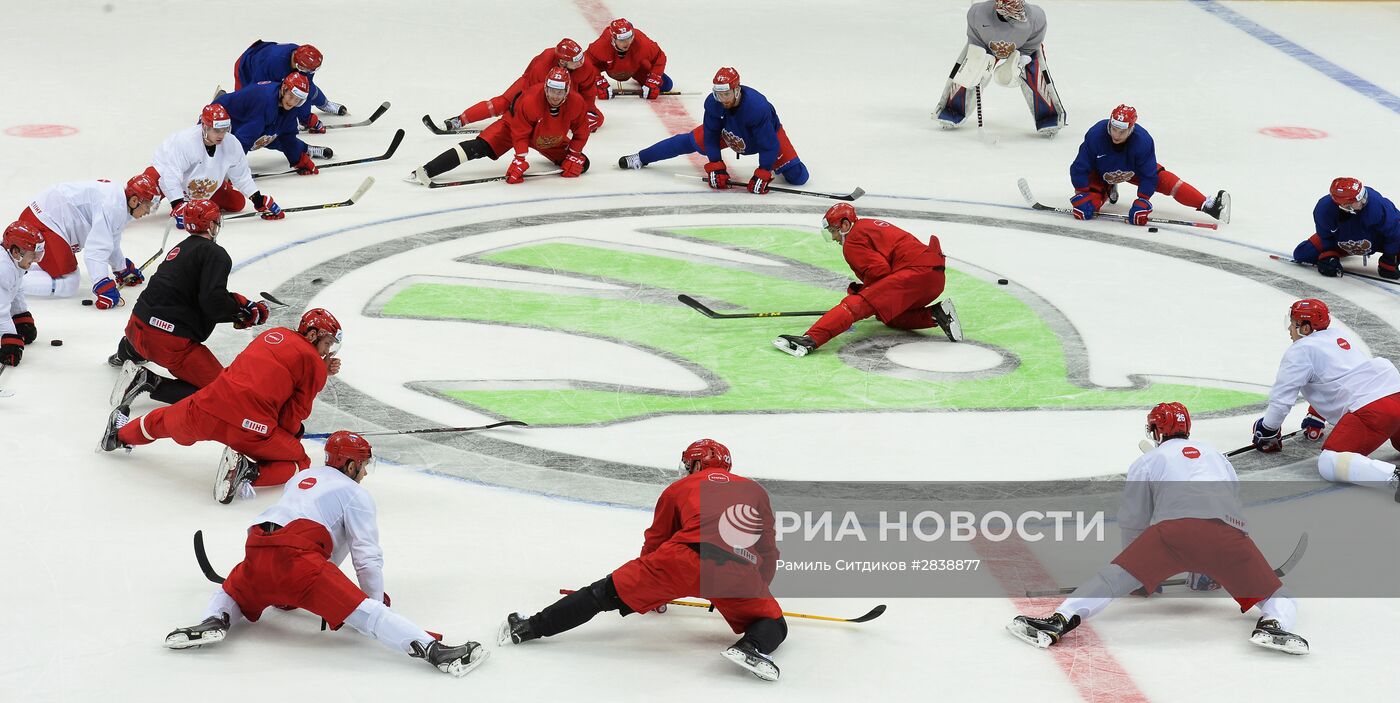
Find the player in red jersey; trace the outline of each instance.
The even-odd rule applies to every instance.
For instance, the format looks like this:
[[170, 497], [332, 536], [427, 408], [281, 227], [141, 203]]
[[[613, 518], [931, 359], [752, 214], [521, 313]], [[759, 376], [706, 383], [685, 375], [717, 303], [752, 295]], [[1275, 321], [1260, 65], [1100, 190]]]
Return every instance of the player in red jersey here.
[[527, 155], [531, 147], [562, 169], [562, 176], [566, 178], [576, 177], [588, 170], [589, 160], [582, 152], [590, 135], [587, 125], [585, 100], [571, 87], [568, 74], [563, 68], [550, 68], [547, 80], [526, 90], [511, 105], [506, 115], [489, 126], [475, 139], [463, 142], [439, 155], [410, 174], [405, 180], [429, 185], [433, 177], [456, 168], [464, 161], [485, 157], [495, 160], [513, 150], [514, 158], [508, 169], [506, 183], [521, 183], [529, 166]]
[[523, 74], [499, 96], [471, 105], [458, 116], [444, 120], [444, 127], [450, 131], [461, 129], [464, 125], [490, 118], [501, 117], [507, 114], [512, 103], [520, 97], [527, 88], [545, 82], [551, 69], [557, 67], [565, 69], [586, 107], [589, 132], [596, 131], [603, 124], [603, 116], [596, 106], [596, 85], [599, 80], [598, 70], [586, 59], [584, 50], [577, 42], [569, 38], [563, 38], [555, 47], [544, 50], [529, 63]]
[[640, 557], [627, 562], [599, 581], [567, 595], [529, 618], [511, 612], [500, 628], [499, 642], [502, 646], [557, 635], [589, 621], [600, 612], [617, 610], [624, 616], [636, 612], [663, 611], [668, 601], [687, 596], [707, 597], [741, 639], [721, 654], [764, 680], [777, 681], [780, 671], [769, 656], [786, 639], [787, 625], [780, 607], [767, 588], [776, 573], [778, 556], [773, 512], [767, 495], [757, 483], [732, 473], [732, 460], [728, 449], [714, 439], [701, 439], [688, 446], [681, 454], [681, 478], [666, 488], [657, 501], [652, 525], [646, 530]]
[[844, 257], [859, 281], [849, 284], [846, 298], [816, 321], [804, 335], [779, 335], [773, 346], [796, 357], [804, 356], [848, 329], [857, 321], [873, 315], [889, 327], [912, 330], [939, 326], [951, 342], [962, 340], [961, 326], [951, 298], [929, 305], [942, 294], [945, 284], [945, 260], [938, 237], [931, 235], [927, 246], [909, 233], [885, 221], [871, 218], [858, 218], [854, 207], [846, 203], [837, 203], [824, 214], [822, 226], [832, 240], [842, 244]]
[[608, 78], [623, 82], [634, 80], [641, 84], [639, 95], [644, 99], [655, 100], [664, 92], [671, 90], [674, 81], [665, 74], [667, 57], [658, 44], [626, 19], [620, 18], [613, 21], [587, 49], [587, 58], [599, 72], [596, 94], [598, 99], [611, 99], [614, 95], [614, 88]]
[[215, 481], [215, 499], [227, 505], [236, 493], [252, 498], [252, 486], [282, 485], [295, 471], [307, 468], [311, 462], [299, 441], [316, 396], [342, 365], [335, 356], [342, 339], [340, 323], [326, 309], [316, 308], [304, 313], [296, 330], [278, 326], [261, 334], [210, 384], [172, 405], [129, 420], [130, 406], [119, 405], [111, 412], [99, 448], [108, 451], [147, 444], [168, 437], [185, 446], [200, 441], [217, 441], [227, 446]]

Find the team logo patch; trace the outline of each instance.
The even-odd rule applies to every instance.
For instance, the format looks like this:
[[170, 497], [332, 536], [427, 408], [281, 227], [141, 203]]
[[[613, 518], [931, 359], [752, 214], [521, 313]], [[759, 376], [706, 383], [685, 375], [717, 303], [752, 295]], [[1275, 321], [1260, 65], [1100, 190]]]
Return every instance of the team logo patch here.
[[1348, 341], [1343, 338], [1339, 337], [1336, 341], [1339, 347], [1345, 350], [1350, 350], [1351, 346]]
[[173, 323], [163, 320], [153, 316], [154, 317], [149, 318], [148, 323], [153, 327], [168, 332], [173, 332], [175, 327]]
[[535, 143], [536, 148], [541, 150], [555, 148], [564, 143], [564, 137], [557, 135], [543, 135], [536, 138]]
[[1186, 446], [1181, 450], [1182, 455], [1189, 459], [1198, 459], [1201, 455], [1200, 451], [1196, 448], [1191, 446]]
[[1013, 42], [1001, 41], [991, 41], [988, 46], [989, 51], [999, 60], [1003, 60], [1009, 57], [1012, 52], [1016, 50], [1016, 46]]
[[268, 427], [266, 424], [257, 422], [250, 419], [244, 419], [242, 422], [242, 428], [262, 434], [268, 434]]
[[251, 150], [256, 150], [265, 147], [275, 139], [275, 135], [262, 135], [253, 144]]
[[707, 480], [717, 483], [727, 483], [731, 480], [728, 475], [724, 473], [712, 473], [707, 476]]
[[1109, 184], [1116, 184], [1126, 182], [1132, 179], [1135, 175], [1135, 171], [1114, 171], [1103, 174], [1103, 180]]
[[746, 141], [742, 138], [726, 129], [721, 131], [721, 137], [726, 147], [733, 149], [737, 153], [743, 153], [746, 148]]
[[1373, 251], [1372, 242], [1366, 238], [1362, 240], [1351, 240], [1338, 242], [1338, 248], [1350, 255], [1370, 255]]
[[309, 489], [318, 483], [314, 477], [309, 477], [304, 479], [298, 483], [298, 488], [305, 490], [305, 489]]
[[273, 331], [265, 334], [264, 340], [269, 344], [279, 344], [284, 341], [284, 337], [282, 333], [277, 331]]
[[627, 72], [609, 71], [609, 75], [620, 82], [629, 80], [633, 75], [631, 72]]
[[164, 259], [166, 261], [170, 261], [176, 258], [180, 252], [180, 248], [177, 246], [175, 246]]
[[212, 180], [207, 178], [202, 178], [189, 181], [186, 187], [188, 199], [207, 199], [218, 189], [218, 184]]

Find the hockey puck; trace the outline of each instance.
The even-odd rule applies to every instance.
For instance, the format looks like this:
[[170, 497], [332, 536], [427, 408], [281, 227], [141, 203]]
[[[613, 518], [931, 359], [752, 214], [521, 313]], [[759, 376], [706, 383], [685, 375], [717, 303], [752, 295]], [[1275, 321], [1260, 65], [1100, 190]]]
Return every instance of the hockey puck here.
[[62, 339], [53, 339], [50, 344], [55, 347], [64, 345]]
[[93, 304], [93, 300], [89, 299], [85, 299], [80, 302], [84, 306], [92, 306]]
[[318, 277], [319, 278], [316, 278], [312, 279], [311, 283], [314, 284], [321, 284], [323, 281], [323, 279]]
[[1008, 279], [998, 279], [997, 283], [1000, 285], [1009, 285], [1009, 283]]
[[1158, 228], [1154, 227], [1149, 227], [1148, 230], [1149, 233], [1154, 233], [1158, 232]]

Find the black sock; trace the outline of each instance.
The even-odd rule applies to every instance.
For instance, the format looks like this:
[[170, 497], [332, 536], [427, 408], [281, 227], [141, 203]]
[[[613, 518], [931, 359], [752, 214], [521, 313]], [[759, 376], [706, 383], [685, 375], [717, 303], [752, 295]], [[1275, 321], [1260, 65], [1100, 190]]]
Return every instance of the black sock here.
[[157, 381], [155, 386], [150, 393], [150, 397], [154, 400], [169, 404], [174, 404], [198, 391], [198, 387], [182, 380], [168, 378], [156, 376]]

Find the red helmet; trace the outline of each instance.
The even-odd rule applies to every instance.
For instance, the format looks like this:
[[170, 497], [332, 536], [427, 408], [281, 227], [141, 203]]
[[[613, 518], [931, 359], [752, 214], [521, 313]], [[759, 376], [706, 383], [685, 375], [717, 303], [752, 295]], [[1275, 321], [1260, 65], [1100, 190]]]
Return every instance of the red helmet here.
[[321, 66], [323, 59], [321, 52], [313, 45], [307, 44], [298, 47], [292, 54], [292, 62], [294, 70], [304, 73], [313, 73]]
[[707, 438], [693, 442], [681, 454], [681, 470], [688, 474], [700, 470], [714, 468], [730, 471], [732, 467], [732, 460], [729, 450], [722, 444], [712, 439]]
[[712, 84], [712, 90], [715, 92], [726, 92], [738, 88], [740, 84], [740, 75], [736, 68], [729, 67], [723, 67], [718, 70], [713, 79]]
[[44, 252], [44, 239], [41, 233], [30, 224], [20, 221], [15, 221], [6, 227], [0, 240], [0, 244], [7, 253], [13, 247], [17, 247], [21, 250], [27, 252], [31, 251], [36, 253], [36, 260], [42, 259]]
[[323, 308], [315, 308], [309, 310], [302, 316], [297, 329], [298, 333], [304, 335], [310, 330], [314, 329], [319, 331], [322, 335], [332, 335], [335, 341], [332, 352], [338, 347], [343, 338], [341, 326], [337, 319], [327, 310]]
[[822, 221], [824, 229], [831, 231], [838, 230], [842, 220], [847, 220], [853, 223], [858, 219], [855, 208], [850, 204], [846, 202], [839, 202], [829, 208], [823, 217]]
[[556, 45], [556, 54], [559, 60], [571, 63], [584, 60], [584, 52], [581, 46], [575, 41], [569, 38], [564, 38]]
[[1138, 119], [1138, 113], [1135, 107], [1124, 104], [1119, 104], [1111, 113], [1109, 119], [1110, 125], [1121, 129], [1125, 129], [1135, 125]]
[[1023, 22], [1027, 21], [1024, 0], [996, 0], [995, 5], [995, 11], [1005, 19], [1013, 21]]
[[1340, 206], [1351, 205], [1364, 196], [1364, 186], [1358, 179], [1347, 177], [1340, 177], [1333, 180], [1329, 188], [1329, 193], [1334, 203]]
[[1177, 402], [1157, 404], [1148, 414], [1146, 427], [1148, 435], [1158, 442], [1177, 436], [1189, 437], [1191, 425], [1191, 421], [1189, 413], [1185, 406]]
[[546, 87], [558, 90], [568, 90], [570, 82], [569, 74], [565, 69], [556, 66], [551, 68], [547, 74], [545, 82]]
[[156, 179], [143, 172], [129, 179], [125, 188], [125, 195], [129, 198], [133, 196], [144, 202], [156, 201], [163, 196]]
[[624, 18], [619, 18], [610, 23], [607, 30], [611, 35], [614, 41], [624, 41], [630, 39], [634, 36], [634, 25]]
[[325, 462], [327, 466], [338, 469], [343, 469], [349, 461], [366, 462], [372, 458], [372, 447], [362, 435], [344, 430], [340, 430], [331, 434], [325, 445]]
[[201, 114], [200, 121], [205, 128], [209, 128], [226, 130], [231, 129], [231, 119], [225, 107], [220, 104], [214, 103], [204, 107]]
[[1305, 322], [1309, 324], [1313, 330], [1324, 330], [1330, 326], [1330, 313], [1326, 304], [1318, 299], [1309, 298], [1298, 300], [1290, 306], [1289, 317], [1291, 322], [1300, 324]]
[[305, 74], [297, 72], [291, 72], [283, 80], [281, 84], [282, 88], [289, 91], [303, 103], [309, 97], [310, 83]]
[[218, 205], [207, 199], [196, 199], [184, 204], [184, 218], [186, 232], [194, 234], [209, 233], [214, 224], [221, 222], [222, 212]]

